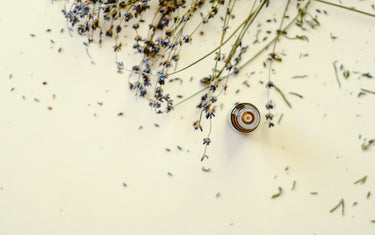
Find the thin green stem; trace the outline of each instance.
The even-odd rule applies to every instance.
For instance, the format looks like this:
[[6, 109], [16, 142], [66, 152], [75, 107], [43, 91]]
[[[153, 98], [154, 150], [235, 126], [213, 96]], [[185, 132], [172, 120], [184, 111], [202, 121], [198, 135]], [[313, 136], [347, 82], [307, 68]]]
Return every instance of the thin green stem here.
[[358, 10], [352, 7], [348, 7], [341, 5], [330, 2], [329, 2], [322, 0], [314, 0], [314, 1], [329, 5], [337, 7], [351, 11], [362, 14], [372, 17], [375, 17], [375, 15], [370, 13]]
[[334, 61], [333, 64], [334, 69], [336, 78], [339, 88], [341, 88], [341, 84], [339, 79], [338, 74], [337, 66], [336, 65], [337, 61]]
[[198, 91], [194, 93], [188, 97], [175, 104], [174, 107], [175, 107], [183, 103], [199, 94], [204, 91], [208, 89], [208, 87], [205, 87], [203, 88]]
[[289, 108], [293, 108], [292, 107], [290, 103], [282, 91], [275, 85], [273, 86], [276, 90], [282, 97], [286, 103], [289, 107]]
[[368, 93], [373, 94], [375, 95], [375, 91], [368, 90], [368, 89], [361, 88], [361, 91]]

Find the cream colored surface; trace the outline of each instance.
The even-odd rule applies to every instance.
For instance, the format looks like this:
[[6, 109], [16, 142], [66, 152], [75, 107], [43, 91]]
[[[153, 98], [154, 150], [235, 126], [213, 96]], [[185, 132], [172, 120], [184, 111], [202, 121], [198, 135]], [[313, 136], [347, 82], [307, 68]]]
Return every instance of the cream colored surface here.
[[[364, 138], [375, 138], [375, 94], [356, 98], [360, 88], [375, 90], [374, 79], [358, 79], [354, 75], [345, 82], [341, 77], [342, 89], [338, 88], [332, 64], [335, 60], [352, 70], [375, 74], [374, 66], [375, 62], [375, 19], [312, 2], [311, 13], [315, 8], [326, 9], [330, 15], [319, 18], [323, 26], [308, 34], [310, 43], [282, 40], [278, 47], [289, 55], [287, 60], [275, 67], [274, 82], [286, 92], [293, 91], [304, 95], [303, 99], [288, 95], [294, 109], [288, 109], [277, 93], [271, 93], [276, 103], [276, 115], [284, 114], [281, 124], [269, 130], [263, 119], [255, 132], [247, 136], [235, 133], [226, 122], [227, 111], [237, 100], [256, 104], [264, 116], [265, 88], [257, 81], [266, 79], [265, 73], [258, 73], [248, 78], [251, 88], [240, 85], [248, 72], [262, 70], [262, 59], [256, 61], [230, 83], [228, 94], [220, 98], [224, 108], [213, 121], [212, 146], [208, 149], [209, 161], [199, 162], [203, 151], [202, 140], [205, 134], [194, 131], [191, 125], [198, 115], [194, 108], [199, 98], [191, 100], [167, 115], [155, 115], [148, 107], [146, 101], [134, 97], [127, 87], [127, 75], [117, 74], [113, 63], [114, 57], [109, 48], [90, 49], [91, 60], [87, 55], [80, 36], [70, 37], [67, 32], [60, 34], [60, 28], [65, 28], [65, 22], [60, 12], [61, 5], [39, 0], [35, 1], [3, 1], [0, 16], [0, 108], [0, 235], [39, 235], [164, 234], [286, 234], [290, 235], [311, 234], [325, 235], [336, 234], [375, 234], [375, 185], [375, 145], [367, 151], [360, 149]], [[196, 82], [202, 75], [202, 69], [212, 64], [210, 60], [180, 75], [187, 80], [192, 76]], [[341, 217], [341, 211], [329, 212], [342, 198], [345, 202], [345, 215]], [[350, 1], [371, 12], [369, 1]], [[283, 9], [284, 1], [271, 1], [273, 9]], [[366, 174], [367, 182], [361, 186], [352, 183]], [[195, 59], [203, 49], [186, 51]], [[279, 198], [271, 199], [281, 186], [284, 192]], [[306, 59], [298, 59], [299, 52], [311, 54]], [[307, 74], [307, 78], [293, 80], [291, 76]], [[186, 96], [192, 93], [183, 86], [182, 93]], [[334, 42], [330, 37], [330, 32], [339, 37]], [[212, 168], [210, 173], [203, 172], [201, 167]], [[293, 181], [297, 181], [295, 189], [291, 190]], [[238, 86], [241, 92], [233, 94]], [[369, 190], [373, 195], [366, 199]], [[211, 38], [205, 37], [209, 46]], [[193, 86], [185, 81], [184, 86]], [[62, 46], [63, 52], [56, 52]], [[48, 27], [53, 31], [46, 33]]]

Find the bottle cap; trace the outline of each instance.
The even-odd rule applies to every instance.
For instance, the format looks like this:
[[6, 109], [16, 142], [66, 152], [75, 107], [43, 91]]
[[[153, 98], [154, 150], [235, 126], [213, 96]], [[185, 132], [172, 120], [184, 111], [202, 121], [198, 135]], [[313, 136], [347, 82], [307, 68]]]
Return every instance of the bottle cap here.
[[257, 108], [253, 105], [249, 103], [238, 103], [232, 110], [230, 114], [230, 122], [233, 127], [240, 132], [244, 133], [248, 133], [256, 129], [258, 126], [260, 122], [260, 114]]

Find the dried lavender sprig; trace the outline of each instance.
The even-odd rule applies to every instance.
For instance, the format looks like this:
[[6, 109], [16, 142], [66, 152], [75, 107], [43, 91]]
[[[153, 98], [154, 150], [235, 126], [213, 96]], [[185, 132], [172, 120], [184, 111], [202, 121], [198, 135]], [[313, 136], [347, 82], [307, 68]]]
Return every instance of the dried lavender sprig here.
[[[216, 102], [216, 98], [212, 96], [215, 91], [215, 89], [209, 89], [209, 90], [206, 97], [207, 97], [207, 101], [205, 101], [205, 105], [202, 104], [203, 100], [201, 103], [201, 108], [200, 115], [199, 119], [197, 123], [199, 125], [201, 125], [201, 121], [203, 112], [205, 111], [207, 115], [206, 116], [207, 119], [209, 119], [209, 131], [206, 138], [204, 138], [203, 143], [205, 146], [203, 155], [202, 160], [208, 157], [207, 152], [207, 148], [210, 142], [210, 137], [212, 130], [212, 118], [214, 115], [214, 109], [210, 106], [212, 106], [212, 104]], [[223, 43], [224, 38], [227, 31], [227, 28], [229, 24], [231, 11], [230, 9], [234, 9], [233, 8], [236, 2], [236, 0], [234, 0], [232, 5], [232, 0], [229, 0], [227, 7], [227, 10], [225, 15], [220, 42], [220, 46], [219, 46], [217, 58], [215, 59], [215, 63], [214, 67], [209, 84], [210, 87], [214, 86], [215, 88], [216, 84], [216, 80], [220, 77], [216, 75], [217, 67], [221, 57], [221, 51]]]
[[[275, 51], [278, 40], [273, 41], [273, 47], [268, 61], [269, 61], [268, 81], [266, 86], [267, 90], [266, 95], [267, 100], [266, 107], [268, 111], [266, 115], [266, 119], [268, 122], [268, 126], [270, 127], [274, 126], [274, 122], [273, 124], [272, 119], [273, 116], [271, 112], [274, 106], [273, 107], [272, 101], [270, 98], [270, 90], [271, 88], [275, 88], [282, 96], [284, 100], [285, 100], [289, 107], [291, 107], [290, 103], [287, 100], [285, 96], [280, 89], [271, 82], [271, 76], [272, 66], [274, 61], [277, 61], [276, 57], [276, 53]], [[277, 34], [280, 34], [283, 26], [284, 21], [290, 2], [290, 0], [288, 0], [288, 1], [285, 7]]]

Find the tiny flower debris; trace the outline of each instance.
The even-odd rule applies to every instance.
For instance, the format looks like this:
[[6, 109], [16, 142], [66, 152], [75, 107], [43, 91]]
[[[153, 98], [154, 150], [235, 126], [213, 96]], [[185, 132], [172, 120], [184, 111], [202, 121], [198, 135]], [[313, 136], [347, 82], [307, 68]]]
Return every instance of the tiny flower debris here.
[[344, 199], [341, 199], [339, 203], [328, 212], [332, 213], [338, 209], [340, 206], [341, 208], [341, 212], [342, 216], [344, 216], [344, 212], [345, 208]]
[[365, 139], [361, 146], [362, 150], [366, 151], [367, 150], [373, 145], [375, 145], [375, 139], [371, 139], [367, 141]]
[[271, 196], [271, 199], [274, 199], [280, 197], [283, 191], [284, 190], [280, 187], [278, 187], [278, 193], [275, 194]]
[[355, 181], [354, 184], [364, 184], [365, 183], [367, 179], [367, 175], [365, 175], [365, 176]]
[[204, 172], [208, 172], [207, 173], [211, 171], [211, 168], [202, 167], [202, 171]]

